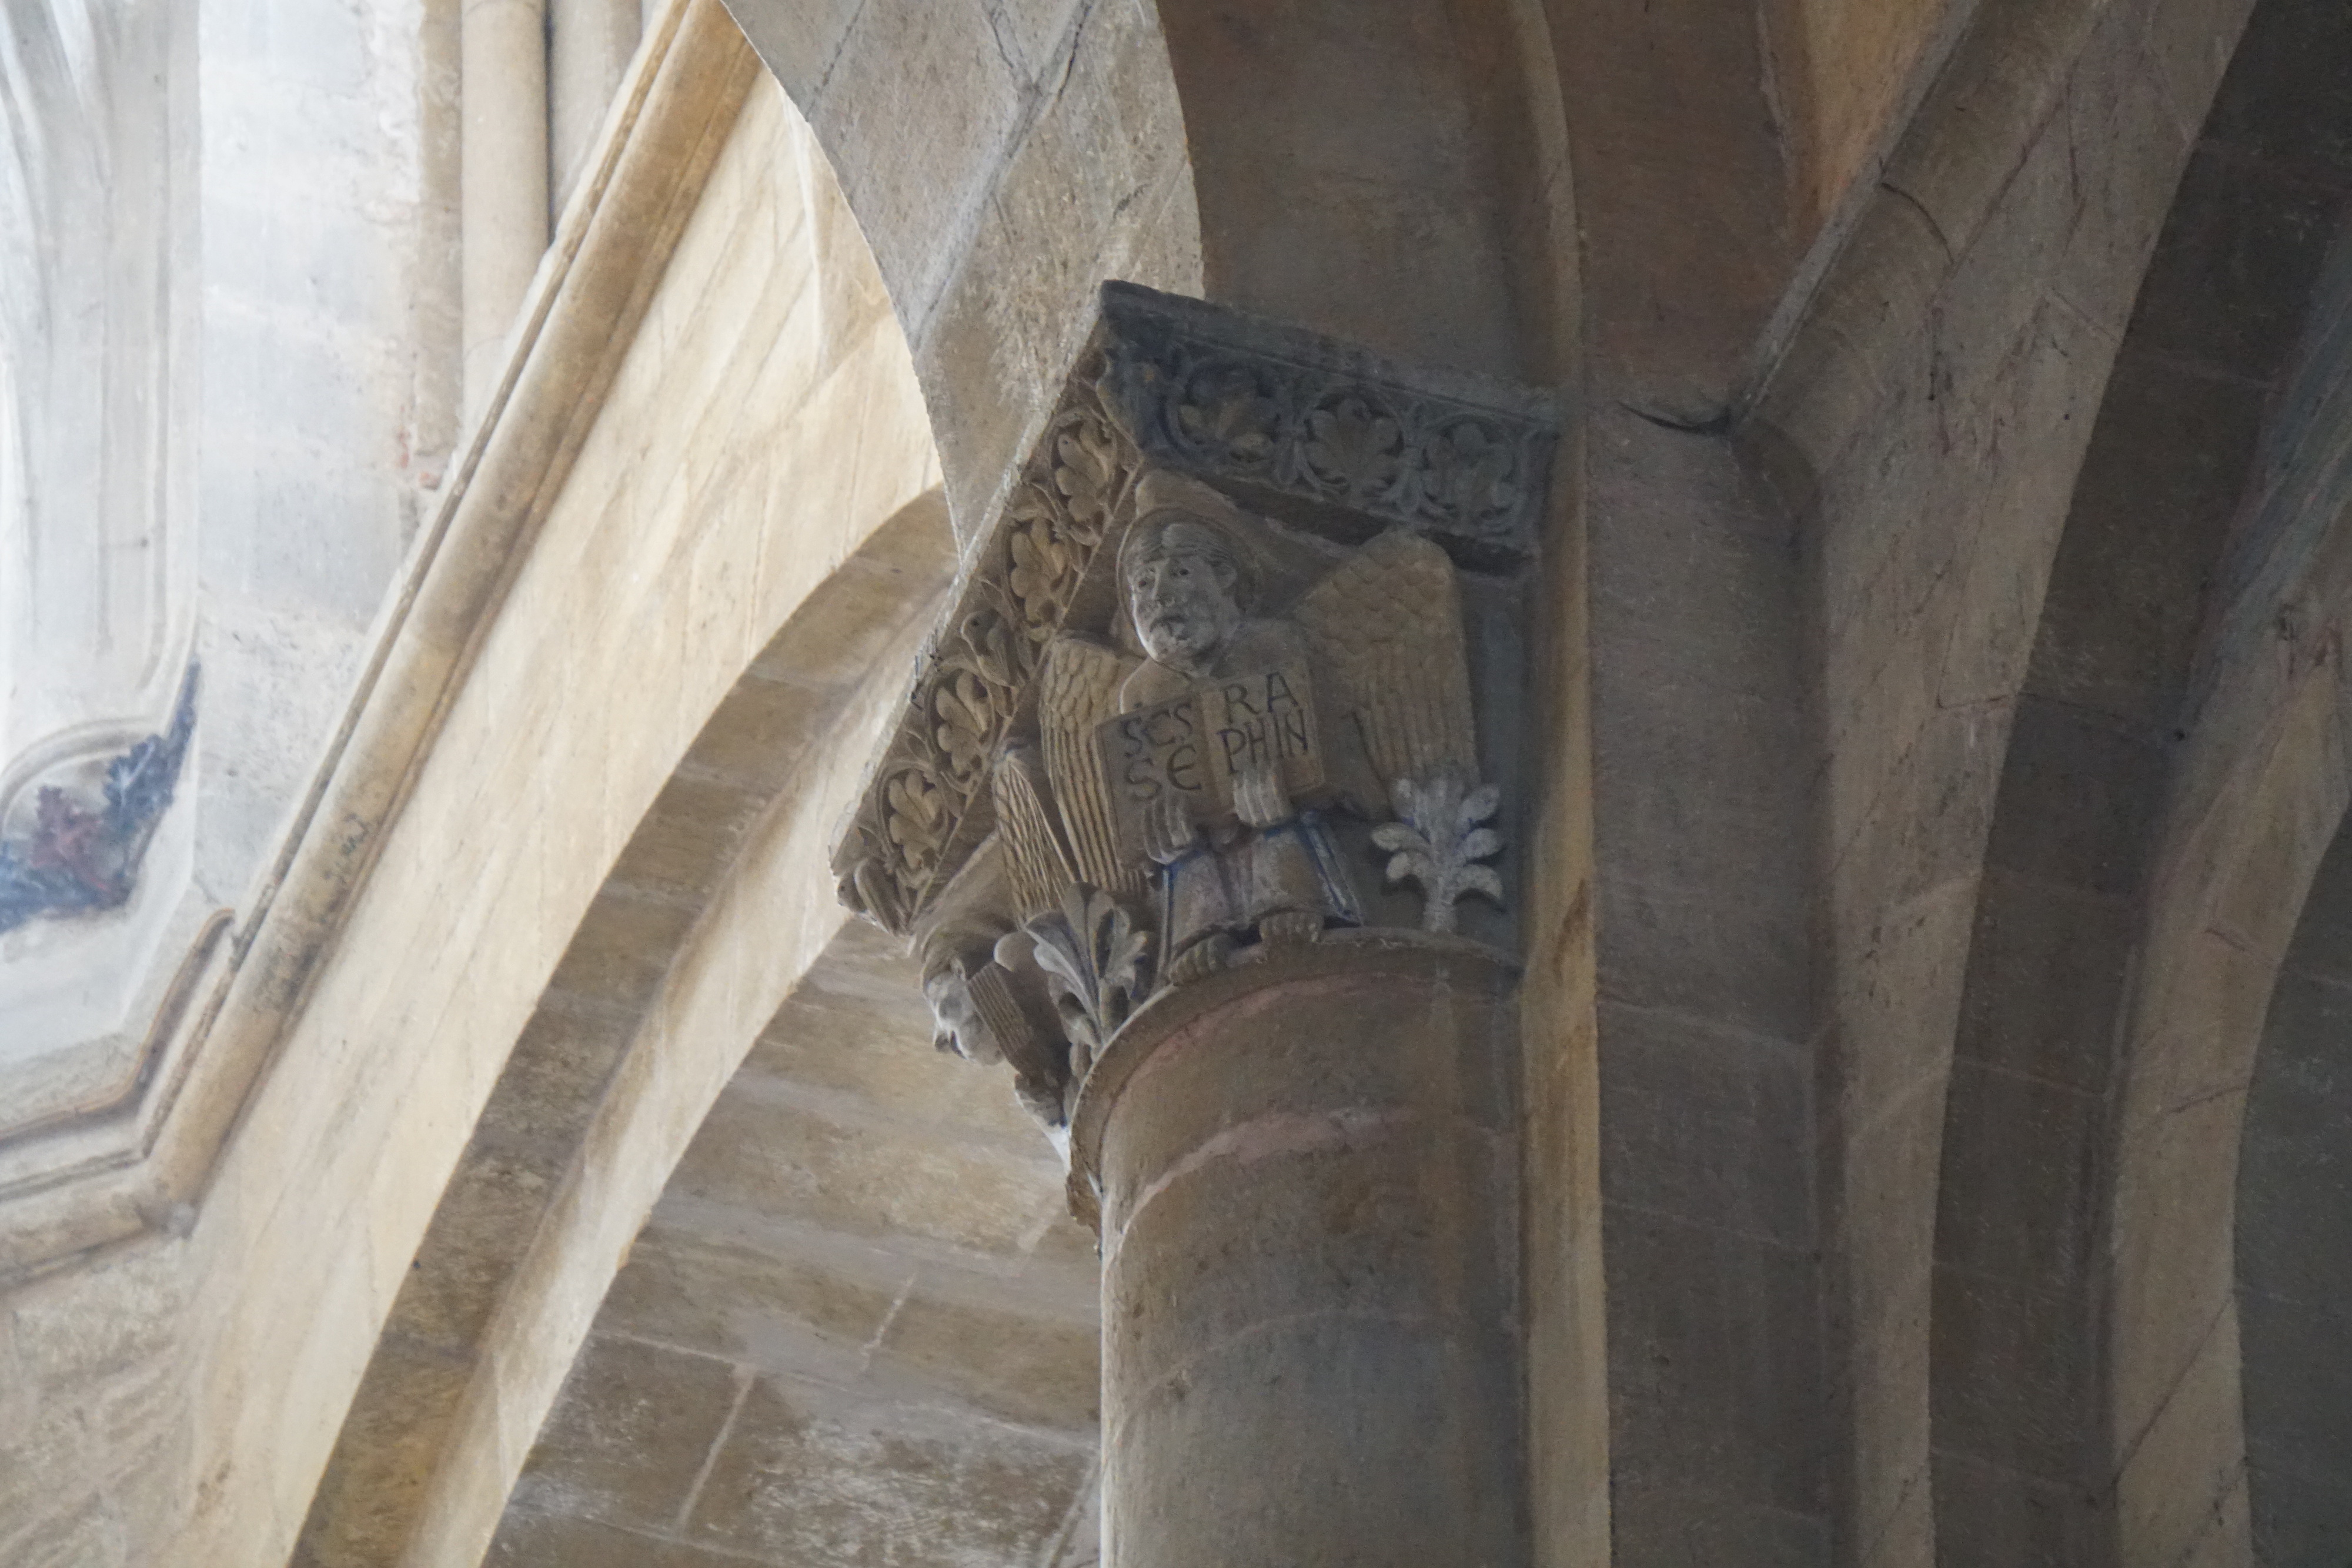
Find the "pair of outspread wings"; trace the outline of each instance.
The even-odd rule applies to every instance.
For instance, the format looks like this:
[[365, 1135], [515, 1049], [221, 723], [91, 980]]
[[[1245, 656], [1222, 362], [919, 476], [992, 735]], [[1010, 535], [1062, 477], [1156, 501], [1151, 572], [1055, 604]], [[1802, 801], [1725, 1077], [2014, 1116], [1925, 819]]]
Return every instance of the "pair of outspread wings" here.
[[[1453, 565], [1440, 548], [1402, 528], [1380, 536], [1317, 583], [1288, 612], [1306, 634], [1317, 676], [1338, 689], [1317, 694], [1326, 723], [1353, 730], [1381, 788], [1450, 773], [1475, 782], [1478, 770], [1459, 591]], [[1118, 714], [1120, 689], [1138, 661], [1096, 643], [1066, 635], [1049, 645], [1038, 691], [1042, 758], [1012, 756], [997, 769], [996, 803], [1024, 902], [1061, 873], [1119, 894], [1140, 892], [1143, 868], [1124, 862], [1118, 852], [1108, 784], [1097, 758], [1097, 727]], [[1387, 802], [1366, 801], [1377, 813]]]

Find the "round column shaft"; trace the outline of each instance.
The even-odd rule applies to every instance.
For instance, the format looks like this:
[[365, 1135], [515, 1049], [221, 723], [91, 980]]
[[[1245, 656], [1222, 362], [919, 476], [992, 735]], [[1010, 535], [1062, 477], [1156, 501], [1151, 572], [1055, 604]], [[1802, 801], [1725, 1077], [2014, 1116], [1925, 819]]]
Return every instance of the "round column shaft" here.
[[1279, 950], [1162, 996], [1115, 1037], [1088, 1082], [1074, 1125], [1079, 1180], [1098, 1189], [1104, 1259], [1104, 1561], [1113, 1568], [1234, 1568], [1243, 1564], [1512, 1568], [1526, 1562], [1516, 1264], [1517, 1246], [1514, 977], [1507, 965], [1468, 944], [1391, 935]]

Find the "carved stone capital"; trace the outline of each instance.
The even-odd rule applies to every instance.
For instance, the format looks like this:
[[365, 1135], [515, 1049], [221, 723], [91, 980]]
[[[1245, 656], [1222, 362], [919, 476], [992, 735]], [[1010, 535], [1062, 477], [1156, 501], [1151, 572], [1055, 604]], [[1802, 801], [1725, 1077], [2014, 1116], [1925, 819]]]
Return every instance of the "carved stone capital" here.
[[895, 933], [911, 935], [997, 820], [992, 769], [1005, 743], [1034, 722], [1046, 651], [1064, 632], [1112, 622], [1118, 591], [1110, 565], [1121, 532], [1134, 518], [1138, 482], [1153, 470], [1185, 474], [1303, 535], [1349, 547], [1400, 528], [1440, 546], [1459, 567], [1510, 574], [1533, 557], [1559, 415], [1549, 395], [1457, 374], [1399, 366], [1347, 343], [1116, 281], [1103, 286], [1100, 317], [1037, 444], [1017, 475], [922, 663], [899, 725], [872, 772], [865, 799], [834, 860], [845, 903]]
[[1522, 573], [1535, 551], [1557, 416], [1548, 398], [1448, 374], [1406, 370], [1342, 344], [1123, 284], [1109, 284], [1097, 327], [958, 590], [835, 862], [845, 903], [918, 945], [942, 1046], [968, 1058], [1011, 1062], [1021, 1098], [1066, 1151], [1071, 1112], [1096, 1065], [1151, 999], [1347, 933], [1351, 939], [1429, 932], [1507, 948], [1507, 803], [1516, 788]]
[[1510, 572], [1535, 554], [1559, 414], [1549, 396], [1453, 372], [1402, 367], [1357, 347], [1193, 300], [1112, 281], [1101, 291], [1109, 405], [1145, 460], [1209, 481], [1253, 509], [1350, 543], [1362, 543], [1388, 526], [1402, 525], [1438, 543], [1464, 567]]

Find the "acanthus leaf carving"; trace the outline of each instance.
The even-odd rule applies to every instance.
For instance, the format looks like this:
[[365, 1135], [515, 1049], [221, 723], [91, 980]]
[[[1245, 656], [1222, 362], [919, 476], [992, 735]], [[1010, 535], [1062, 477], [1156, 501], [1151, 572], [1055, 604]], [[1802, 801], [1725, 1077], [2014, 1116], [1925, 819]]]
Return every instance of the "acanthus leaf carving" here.
[[1267, 496], [1400, 523], [1437, 541], [1465, 564], [1507, 570], [1531, 556], [1557, 414], [1547, 400], [1473, 378], [1398, 371], [1320, 339], [1119, 283], [1104, 289], [1113, 404], [1147, 458], [1219, 483], [1240, 483]]
[[909, 706], [922, 717], [918, 727], [901, 730], [835, 862], [845, 902], [895, 932], [907, 933], [969, 844], [965, 827], [985, 793], [991, 767], [1035, 675], [1045, 646], [1058, 631], [1136, 468], [1136, 455], [1093, 391], [1103, 373], [1099, 351], [1086, 356], [1069, 382], [1061, 408], [1007, 505], [997, 539], [964, 583], [950, 628], [919, 674]]
[[1301, 457], [1316, 479], [1355, 503], [1398, 497], [1406, 469], [1406, 447], [1400, 421], [1360, 394], [1341, 394], [1307, 412]]
[[1045, 974], [1073, 1048], [1072, 1072], [1082, 1080], [1086, 1068], [1077, 1056], [1082, 1050], [1089, 1062], [1142, 999], [1150, 986], [1151, 936], [1113, 895], [1100, 889], [1075, 883], [1065, 890], [1061, 909], [1032, 918], [1025, 929], [1035, 940], [1034, 958]]

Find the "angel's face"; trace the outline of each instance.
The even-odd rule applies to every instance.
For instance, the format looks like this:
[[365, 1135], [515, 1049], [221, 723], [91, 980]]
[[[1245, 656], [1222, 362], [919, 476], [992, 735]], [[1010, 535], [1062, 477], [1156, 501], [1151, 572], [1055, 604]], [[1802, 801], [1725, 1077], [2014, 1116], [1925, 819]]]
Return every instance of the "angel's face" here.
[[1234, 597], [1235, 571], [1208, 528], [1181, 521], [1170, 524], [1130, 566], [1128, 583], [1130, 608], [1139, 638], [1151, 659], [1183, 671], [1195, 671], [1212, 662], [1238, 629], [1244, 617]]

